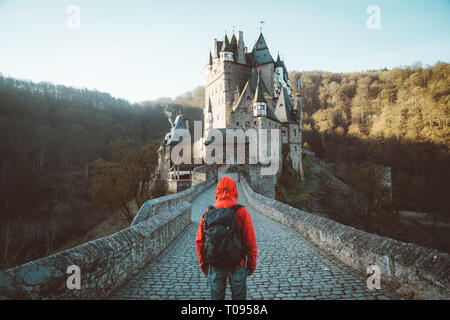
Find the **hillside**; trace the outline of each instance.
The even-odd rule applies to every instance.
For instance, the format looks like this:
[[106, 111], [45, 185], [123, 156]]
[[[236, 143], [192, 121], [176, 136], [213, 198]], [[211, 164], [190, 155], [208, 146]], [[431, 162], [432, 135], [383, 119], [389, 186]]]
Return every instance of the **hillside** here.
[[308, 212], [316, 214], [365, 231], [382, 234], [388, 232], [392, 221], [393, 217], [388, 211], [381, 208], [374, 209], [370, 207], [369, 201], [343, 181], [336, 176], [333, 170], [333, 164], [325, 163], [316, 157], [308, 154], [304, 159], [305, 180], [297, 183], [295, 188], [285, 188], [280, 190], [277, 195], [278, 199], [290, 205]]
[[432, 221], [427, 214], [420, 215], [396, 211], [380, 206], [375, 208], [371, 205], [371, 201], [352, 188], [336, 175], [336, 166], [330, 163], [326, 163], [314, 156], [308, 155], [304, 157], [305, 180], [297, 183], [295, 188], [278, 187], [277, 199], [299, 209], [321, 216], [358, 229], [388, 237], [402, 241], [414, 243], [446, 252], [450, 252], [450, 221], [445, 215], [439, 216], [434, 232], [432, 232]]
[[23, 261], [42, 256], [67, 242], [76, 240], [108, 217], [109, 212], [103, 212], [92, 200], [91, 194], [92, 164], [95, 160], [102, 159], [108, 161], [113, 160], [112, 144], [118, 141], [128, 140], [138, 148], [154, 142], [159, 143], [163, 136], [170, 128], [168, 114], [172, 114], [172, 121], [179, 112], [184, 113], [184, 118], [192, 121], [202, 119], [202, 110], [190, 105], [181, 105], [171, 102], [160, 104], [142, 105], [132, 104], [125, 100], [114, 98], [109, 94], [92, 90], [68, 87], [49, 83], [35, 83], [28, 81], [5, 77], [0, 75], [0, 177], [0, 242], [4, 253], [0, 258], [0, 267], [7, 260]]
[[304, 121], [303, 142], [322, 159], [338, 165], [341, 177], [368, 199], [374, 199], [373, 189], [367, 188], [366, 177], [371, 165], [377, 166], [390, 167], [392, 172], [394, 208], [398, 210], [405, 210], [449, 214], [450, 210], [449, 184], [450, 178], [450, 156], [449, 152], [450, 140], [450, 64], [438, 63], [433, 66], [423, 68], [420, 64], [389, 70], [379, 70], [356, 73], [335, 73], [316, 71], [298, 73], [290, 72], [291, 84], [300, 78], [303, 84], [301, 89]]

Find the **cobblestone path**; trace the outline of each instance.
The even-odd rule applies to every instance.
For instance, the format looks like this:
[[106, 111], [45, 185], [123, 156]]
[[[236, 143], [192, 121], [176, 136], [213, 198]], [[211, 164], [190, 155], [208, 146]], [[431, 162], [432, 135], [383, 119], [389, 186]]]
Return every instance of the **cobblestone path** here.
[[[298, 233], [280, 224], [261, 214], [249, 206], [239, 183], [237, 183], [239, 195], [238, 202], [246, 207], [250, 212], [255, 230], [258, 248], [257, 267], [255, 273], [247, 279], [247, 299], [397, 299], [398, 297], [387, 287], [380, 290], [367, 290], [366, 276], [355, 271], [319, 249]], [[208, 205], [212, 205], [215, 201], [214, 194], [215, 186], [197, 197], [192, 203], [192, 222], [180, 236], [159, 256], [158, 260], [148, 265], [136, 276], [127, 282], [112, 295], [111, 299], [209, 299], [209, 284], [207, 278], [201, 273], [198, 263], [195, 246], [195, 237], [202, 213]], [[228, 286], [226, 299], [230, 299], [230, 291]]]

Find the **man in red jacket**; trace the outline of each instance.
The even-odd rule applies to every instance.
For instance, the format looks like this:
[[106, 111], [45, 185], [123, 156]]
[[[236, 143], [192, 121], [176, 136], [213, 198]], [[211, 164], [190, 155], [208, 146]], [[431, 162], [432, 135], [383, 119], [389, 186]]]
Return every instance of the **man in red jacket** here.
[[[257, 248], [255, 234], [251, 218], [245, 207], [241, 207], [236, 211], [238, 230], [241, 237], [241, 241], [245, 249], [245, 257], [241, 260], [240, 264], [233, 267], [223, 267], [216, 265], [212, 266], [207, 263], [204, 251], [205, 243], [204, 220], [205, 213], [202, 218], [197, 232], [196, 241], [197, 253], [202, 271], [207, 277], [209, 274], [211, 299], [217, 300], [221, 300], [225, 299], [226, 282], [228, 278], [230, 284], [232, 299], [241, 300], [246, 300], [246, 277], [252, 275], [256, 267]], [[230, 208], [237, 204], [238, 195], [235, 181], [225, 175], [218, 183], [215, 193], [216, 201], [213, 208]]]

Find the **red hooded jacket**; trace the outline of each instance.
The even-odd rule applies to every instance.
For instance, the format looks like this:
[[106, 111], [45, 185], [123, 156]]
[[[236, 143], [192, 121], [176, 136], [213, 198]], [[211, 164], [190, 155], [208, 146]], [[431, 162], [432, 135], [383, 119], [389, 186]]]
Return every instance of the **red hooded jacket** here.
[[[253, 272], [256, 268], [257, 248], [255, 234], [251, 218], [245, 207], [241, 207], [237, 212], [237, 221], [239, 233], [243, 235], [243, 239], [241, 240], [247, 249], [246, 255], [247, 257], [247, 268]], [[229, 208], [236, 204], [237, 204], [238, 195], [235, 181], [225, 175], [218, 183], [215, 193], [216, 201], [214, 205], [215, 208]], [[203, 230], [203, 216], [202, 218], [197, 232], [196, 241], [197, 255], [202, 269], [206, 263], [205, 258], [202, 254], [205, 243], [205, 234]], [[237, 267], [242, 267], [245, 263], [245, 258], [243, 258]]]

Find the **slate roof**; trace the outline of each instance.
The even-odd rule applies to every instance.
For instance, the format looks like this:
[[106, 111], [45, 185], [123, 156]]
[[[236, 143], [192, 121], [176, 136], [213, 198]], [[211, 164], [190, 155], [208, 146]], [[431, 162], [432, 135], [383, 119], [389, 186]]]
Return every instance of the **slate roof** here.
[[283, 87], [277, 102], [276, 106], [275, 115], [280, 122], [283, 123], [296, 123], [294, 113], [294, 106], [291, 100], [286, 88], [284, 87]]
[[263, 85], [264, 83], [259, 73], [258, 72], [257, 79], [257, 84], [255, 93], [254, 97], [253, 102], [262, 102], [267, 103], [267, 101], [264, 96], [264, 89]]
[[221, 52], [231, 52], [230, 45], [227, 35], [226, 34], [220, 51]]
[[214, 58], [216, 58], [220, 57], [220, 51], [222, 47], [222, 43], [224, 42], [215, 40], [214, 44], [213, 53]]
[[274, 62], [274, 61], [270, 53], [266, 42], [262, 33], [260, 33], [260, 35], [254, 46], [250, 56], [249, 57], [250, 65], [254, 65], [258, 64], [259, 65]]
[[275, 68], [279, 67], [283, 67], [283, 66], [281, 62], [281, 60], [279, 54], [277, 55], [277, 59], [275, 63]]
[[177, 116], [175, 120], [174, 125], [171, 129], [171, 131], [165, 135], [164, 140], [163, 138], [162, 146], [172, 145], [180, 142], [181, 140], [181, 136], [178, 140], [173, 138], [175, 130], [178, 129], [186, 129], [185, 120], [184, 122], [183, 118], [181, 114]]
[[212, 111], [211, 104], [211, 100], [209, 97], [207, 105], [207, 113], [211, 113]]
[[[208, 130], [208, 132], [204, 142], [205, 145], [208, 145], [214, 141], [213, 139], [212, 141], [213, 134], [212, 130], [216, 130], [220, 132], [222, 135], [222, 143], [225, 144], [226, 144], [226, 131], [229, 130], [235, 130], [232, 128], [215, 128], [211, 130]], [[245, 143], [249, 143], [249, 140], [248, 135], [245, 135]], [[238, 128], [241, 129], [245, 132], [246, 130], [243, 128]]]

